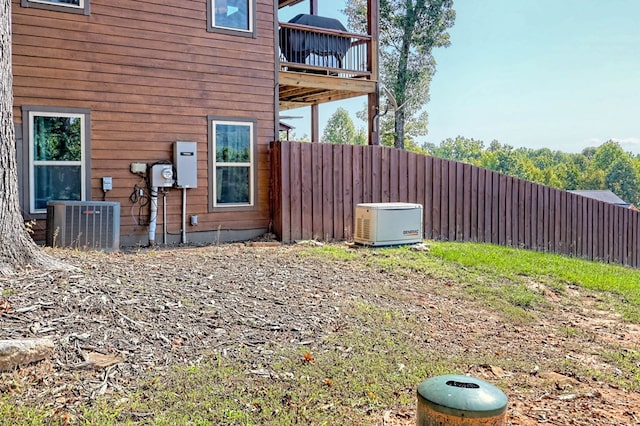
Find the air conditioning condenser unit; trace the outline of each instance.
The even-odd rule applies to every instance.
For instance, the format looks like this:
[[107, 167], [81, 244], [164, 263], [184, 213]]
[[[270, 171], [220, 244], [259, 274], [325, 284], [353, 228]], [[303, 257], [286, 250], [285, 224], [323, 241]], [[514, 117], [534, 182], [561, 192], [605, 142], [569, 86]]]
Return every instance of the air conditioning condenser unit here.
[[70, 247], [80, 249], [118, 251], [120, 242], [120, 204], [116, 202], [94, 201], [48, 201], [47, 207], [46, 245], [53, 247]]
[[423, 206], [419, 204], [405, 203], [363, 203], [356, 206], [355, 215], [355, 242], [363, 245], [380, 246], [422, 243], [423, 235]]

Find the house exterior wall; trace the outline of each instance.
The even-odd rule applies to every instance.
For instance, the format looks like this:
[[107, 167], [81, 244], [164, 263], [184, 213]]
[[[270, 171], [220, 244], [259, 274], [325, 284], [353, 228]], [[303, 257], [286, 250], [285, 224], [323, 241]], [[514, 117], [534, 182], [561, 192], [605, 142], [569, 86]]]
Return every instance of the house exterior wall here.
[[[190, 241], [210, 241], [247, 238], [265, 231], [270, 224], [268, 143], [276, 139], [274, 25], [274, 6], [270, 0], [255, 1], [255, 35], [207, 31], [207, 0], [164, 1], [90, 0], [90, 14], [83, 14], [21, 6], [21, 0], [12, 0], [13, 34], [14, 120], [16, 127], [21, 198], [24, 217], [38, 219], [37, 229], [43, 229], [44, 214], [29, 215], [28, 196], [28, 141], [23, 136], [23, 107], [84, 109], [90, 112], [90, 162], [87, 199], [121, 202], [121, 241], [125, 244], [147, 244], [148, 207], [130, 201], [136, 185], [141, 185], [141, 177], [130, 172], [130, 164], [136, 162], [151, 164], [160, 161], [172, 161], [174, 141], [196, 141], [198, 188], [187, 189], [187, 234]], [[210, 191], [211, 174], [208, 120], [211, 116], [255, 122], [255, 204], [250, 208], [211, 208]], [[180, 189], [171, 189], [166, 196], [167, 225], [169, 242], [179, 240], [182, 218], [182, 194]], [[113, 178], [113, 190], [103, 194], [102, 179], [105, 175]], [[162, 196], [160, 196], [157, 234], [162, 236]], [[189, 218], [198, 215], [198, 225], [191, 226]]]

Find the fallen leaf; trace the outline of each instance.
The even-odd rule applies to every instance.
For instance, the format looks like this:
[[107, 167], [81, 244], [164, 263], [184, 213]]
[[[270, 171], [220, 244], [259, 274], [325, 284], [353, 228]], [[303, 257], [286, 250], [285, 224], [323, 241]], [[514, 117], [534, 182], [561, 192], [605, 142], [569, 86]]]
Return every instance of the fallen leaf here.
[[505, 376], [505, 373], [503, 369], [497, 366], [493, 366], [491, 365], [489, 366], [491, 371], [496, 377], [500, 378]]
[[173, 351], [174, 350], [182, 346], [183, 342], [184, 342], [182, 338], [179, 337], [173, 340], [171, 347]]
[[65, 413], [60, 416], [60, 420], [62, 425], [70, 425], [74, 421], [74, 417], [72, 414], [68, 413]]
[[12, 309], [11, 310], [11, 306], [9, 302], [4, 300], [0, 300], [0, 314], [6, 313], [10, 313]]

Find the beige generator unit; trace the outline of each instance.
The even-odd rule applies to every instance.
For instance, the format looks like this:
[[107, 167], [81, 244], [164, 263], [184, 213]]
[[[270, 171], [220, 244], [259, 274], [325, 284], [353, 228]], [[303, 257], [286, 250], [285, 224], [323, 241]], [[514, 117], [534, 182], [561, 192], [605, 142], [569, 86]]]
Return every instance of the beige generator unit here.
[[355, 242], [360, 244], [374, 246], [382, 246], [421, 243], [423, 238], [423, 206], [419, 204], [405, 203], [363, 203], [356, 206], [355, 215]]

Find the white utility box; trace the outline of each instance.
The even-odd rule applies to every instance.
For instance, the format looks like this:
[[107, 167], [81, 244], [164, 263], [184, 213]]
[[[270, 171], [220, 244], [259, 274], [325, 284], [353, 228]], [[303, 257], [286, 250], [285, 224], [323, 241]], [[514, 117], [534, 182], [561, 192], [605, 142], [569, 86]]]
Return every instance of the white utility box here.
[[360, 244], [374, 246], [382, 246], [420, 243], [423, 239], [423, 206], [419, 204], [405, 203], [363, 203], [356, 206], [355, 215], [355, 242]]

